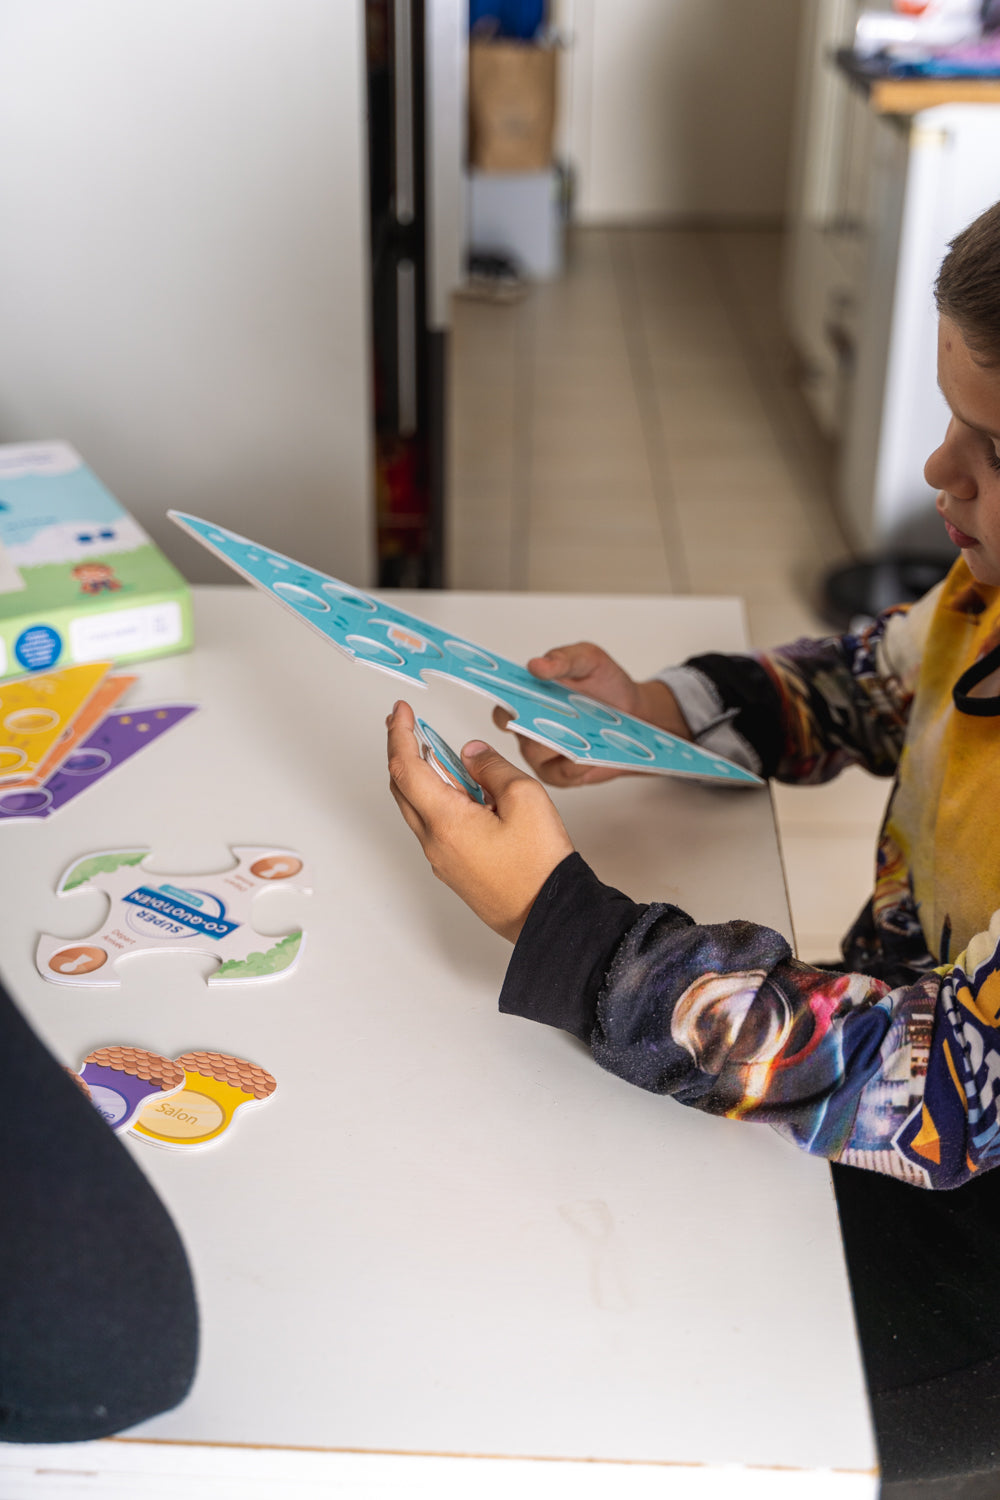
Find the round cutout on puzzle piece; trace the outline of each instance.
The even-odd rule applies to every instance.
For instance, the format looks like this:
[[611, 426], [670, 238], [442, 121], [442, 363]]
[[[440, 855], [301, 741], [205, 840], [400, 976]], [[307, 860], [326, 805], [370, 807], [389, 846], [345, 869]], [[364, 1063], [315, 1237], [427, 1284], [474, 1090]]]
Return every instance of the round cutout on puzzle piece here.
[[80, 749], [68, 756], [59, 769], [65, 774], [72, 776], [89, 776], [97, 774], [110, 766], [112, 757], [108, 752], [96, 748]]
[[298, 585], [280, 580], [273, 584], [273, 590], [280, 597], [297, 608], [319, 613], [328, 613], [331, 607], [327, 601], [316, 594]]
[[39, 707], [33, 707], [11, 711], [3, 721], [3, 726], [10, 734], [29, 735], [50, 731], [60, 723], [60, 715], [53, 710]]
[[321, 590], [339, 603], [367, 612], [374, 613], [378, 607], [376, 601], [360, 595], [332, 580], [326, 580], [321, 585]]
[[663, 733], [654, 731], [653, 738], [658, 747], [672, 753], [681, 759], [689, 762], [695, 759], [695, 753], [691, 746], [678, 738], [674, 738]]
[[73, 945], [57, 951], [48, 959], [48, 966], [54, 973], [72, 976], [76, 976], [93, 972], [102, 967], [109, 959], [106, 951], [98, 947], [90, 945]]
[[121, 1093], [105, 1085], [95, 1084], [89, 1087], [90, 1098], [94, 1106], [112, 1128], [123, 1121], [129, 1110], [128, 1102]]
[[51, 792], [44, 788], [35, 788], [22, 791], [11, 791], [0, 796], [0, 816], [13, 816], [36, 815], [49, 806], [53, 800]]
[[136, 1123], [143, 1133], [166, 1140], [186, 1143], [212, 1136], [225, 1125], [225, 1111], [217, 1101], [189, 1087], [167, 1098], [150, 1103], [141, 1111]]
[[604, 724], [620, 725], [622, 721], [621, 716], [605, 705], [583, 695], [575, 694], [570, 694], [569, 700], [583, 715], [588, 716]]
[[276, 853], [261, 858], [249, 867], [252, 874], [261, 880], [274, 881], [290, 878], [302, 870], [302, 861], [294, 856]]
[[399, 653], [388, 646], [371, 638], [350, 633], [346, 638], [346, 643], [359, 656], [376, 663], [394, 666], [405, 666], [405, 660]]
[[479, 648], [458, 640], [448, 639], [445, 643], [447, 649], [468, 667], [493, 672], [498, 670], [498, 662]]
[[654, 752], [637, 740], [616, 730], [602, 729], [600, 733], [602, 738], [617, 749], [624, 751], [639, 760], [651, 761], [655, 760]]
[[591, 747], [589, 741], [582, 735], [564, 725], [542, 718], [534, 718], [532, 727], [554, 741], [562, 748], [573, 753], [584, 754], [588, 753]]
[[0, 774], [8, 775], [20, 769], [26, 763], [27, 755], [23, 749], [9, 746], [0, 746]]

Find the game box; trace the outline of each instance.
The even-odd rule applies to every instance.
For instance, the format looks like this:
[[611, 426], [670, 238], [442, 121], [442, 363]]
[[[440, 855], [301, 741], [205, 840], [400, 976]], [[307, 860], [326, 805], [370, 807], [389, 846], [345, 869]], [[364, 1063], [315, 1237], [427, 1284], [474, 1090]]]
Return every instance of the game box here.
[[0, 678], [90, 661], [133, 662], [186, 649], [193, 645], [191, 599], [185, 579], [67, 443], [55, 441], [0, 445]]

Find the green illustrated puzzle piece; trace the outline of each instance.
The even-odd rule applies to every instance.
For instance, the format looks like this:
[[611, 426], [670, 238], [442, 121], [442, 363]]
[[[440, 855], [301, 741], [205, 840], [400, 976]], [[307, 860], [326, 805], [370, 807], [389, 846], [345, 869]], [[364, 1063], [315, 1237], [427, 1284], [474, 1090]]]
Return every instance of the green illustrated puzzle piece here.
[[110, 873], [124, 866], [135, 866], [140, 864], [150, 851], [146, 848], [136, 850], [115, 851], [83, 859], [69, 871], [61, 889], [66, 892], [88, 882], [95, 876], [101, 873]]
[[80, 891], [105, 895], [108, 904], [99, 928], [82, 938], [67, 939], [45, 932], [39, 936], [34, 960], [41, 976], [53, 984], [117, 988], [122, 982], [117, 966], [152, 953], [198, 954], [213, 960], [218, 967], [206, 975], [208, 986], [262, 982], [285, 977], [294, 969], [306, 937], [300, 925], [287, 932], [262, 932], [255, 926], [253, 913], [258, 893], [275, 886], [311, 894], [310, 874], [296, 851], [265, 845], [242, 845], [231, 848], [236, 862], [221, 871], [181, 874], [149, 869], [149, 848], [98, 850], [71, 863], [57, 888], [60, 896], [74, 902]]
[[281, 972], [292, 964], [298, 956], [303, 936], [302, 930], [289, 934], [265, 952], [253, 952], [244, 960], [230, 960], [222, 964], [216, 972], [216, 977], [224, 977], [232, 979], [264, 977]]

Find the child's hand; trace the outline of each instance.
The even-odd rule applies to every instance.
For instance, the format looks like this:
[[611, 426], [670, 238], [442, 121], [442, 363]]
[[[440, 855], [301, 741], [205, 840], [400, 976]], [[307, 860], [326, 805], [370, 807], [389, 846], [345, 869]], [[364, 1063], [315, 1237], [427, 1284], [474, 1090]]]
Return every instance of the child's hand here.
[[[690, 738], [690, 731], [669, 688], [657, 679], [637, 683], [603, 649], [591, 643], [576, 643], [553, 649], [527, 663], [529, 670], [539, 679], [556, 681], [571, 689], [631, 714], [683, 738]], [[519, 736], [519, 746], [527, 762], [542, 780], [556, 786], [565, 787], [594, 783], [633, 773], [613, 768], [590, 767], [576, 763], [549, 747]], [[493, 713], [494, 722], [503, 730], [510, 725], [513, 716], [499, 706]]]
[[405, 820], [416, 835], [434, 871], [489, 927], [514, 942], [546, 878], [574, 848], [557, 812], [542, 786], [481, 742], [470, 742], [461, 753], [464, 764], [493, 800], [493, 808], [485, 808], [445, 781], [422, 760], [413, 731], [414, 720], [411, 706], [401, 701], [387, 720], [390, 790]]

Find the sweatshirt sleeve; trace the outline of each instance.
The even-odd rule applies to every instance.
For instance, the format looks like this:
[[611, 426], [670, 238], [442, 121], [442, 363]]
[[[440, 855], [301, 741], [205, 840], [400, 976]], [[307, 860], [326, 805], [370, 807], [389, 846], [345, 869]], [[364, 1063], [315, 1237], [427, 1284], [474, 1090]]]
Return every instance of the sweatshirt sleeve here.
[[697, 742], [762, 774], [789, 782], [811, 783], [829, 780], [850, 763], [860, 765], [876, 775], [892, 775], [899, 760], [924, 643], [939, 590], [934, 590], [913, 607], [898, 606], [881, 614], [864, 632], [815, 640], [804, 639], [768, 652], [746, 656], [702, 655], [658, 674], [674, 693]]
[[716, 1115], [770, 1125], [810, 1154], [879, 1171], [927, 1188], [952, 1188], [1000, 1161], [1000, 1052], [996, 1023], [1000, 1002], [1000, 913], [954, 965], [927, 973], [911, 972], [893, 986], [870, 976], [816, 969], [795, 959], [784, 936], [745, 920], [704, 926], [673, 905], [638, 906], [599, 882], [576, 854], [557, 868], [536, 902], [514, 951], [501, 999], [503, 1010], [563, 1027], [588, 1042], [597, 1064], [628, 1082]]

